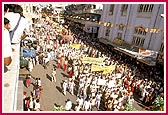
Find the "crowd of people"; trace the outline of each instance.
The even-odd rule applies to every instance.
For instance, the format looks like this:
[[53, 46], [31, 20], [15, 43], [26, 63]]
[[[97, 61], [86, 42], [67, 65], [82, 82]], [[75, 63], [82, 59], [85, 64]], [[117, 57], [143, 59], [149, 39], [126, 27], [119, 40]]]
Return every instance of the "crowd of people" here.
[[[65, 96], [68, 90], [72, 95], [77, 96], [76, 103], [75, 111], [91, 111], [95, 108], [102, 111], [122, 111], [127, 103], [131, 104], [134, 100], [136, 95], [139, 101], [141, 101], [150, 106], [158, 95], [164, 96], [164, 84], [163, 73], [159, 72], [156, 70], [151, 70], [147, 72], [141, 68], [137, 67], [134, 61], [130, 61], [130, 58], [126, 56], [125, 57], [121, 56], [118, 52], [112, 51], [105, 47], [100, 42], [94, 43], [92, 42], [89, 35], [75, 27], [75, 25], [66, 24], [64, 25], [68, 25], [68, 28], [58, 23], [56, 23], [50, 20], [49, 21], [45, 20], [39, 20], [40, 27], [35, 27], [31, 32], [30, 36], [39, 39], [37, 46], [33, 48], [36, 50], [36, 57], [28, 60], [29, 61], [28, 68], [30, 72], [36, 64], [42, 64], [46, 70], [50, 60], [57, 60], [57, 67], [53, 67], [52, 76], [52, 82], [56, 82], [56, 68], [61, 69], [67, 73], [67, 79], [62, 84], [62, 91]], [[35, 81], [34, 88], [30, 96], [26, 96], [26, 94], [24, 91], [25, 110], [36, 111], [40, 110], [40, 99], [42, 92], [41, 80], [38, 77]], [[65, 41], [62, 37], [62, 35], [69, 35], [73, 36], [73, 40]], [[28, 76], [26, 80], [26, 86], [29, 87], [30, 85], [30, 76]], [[70, 101], [68, 99], [69, 104], [66, 103], [67, 110], [72, 110], [72, 106], [69, 108], [67, 105], [71, 105]], [[22, 47], [28, 47], [25, 42]], [[78, 45], [80, 47], [75, 47], [74, 45]], [[83, 60], [87, 58], [87, 62]], [[13, 44], [16, 44], [13, 39]], [[100, 69], [94, 70], [97, 68], [102, 68]], [[102, 60], [101, 64], [100, 62], [101, 58]], [[33, 46], [28, 46], [30, 48]], [[98, 59], [100, 61], [95, 61]], [[109, 67], [112, 69], [107, 69]]]
[[33, 91], [32, 89], [30, 96], [29, 94], [28, 96], [26, 91], [23, 92], [23, 103], [24, 111], [40, 111], [40, 100], [42, 96], [42, 91], [43, 89], [41, 83], [41, 79], [39, 78], [35, 78], [35, 83], [32, 82], [31, 79], [32, 76], [31, 75], [27, 75], [25, 82], [25, 84], [27, 88], [31, 86], [29, 85], [33, 83]]
[[[77, 38], [74, 39], [73, 44], [81, 44], [80, 49], [76, 49], [71, 47], [67, 44], [63, 44], [58, 53], [68, 60], [69, 67], [72, 72], [68, 71], [68, 81], [65, 81], [66, 85], [63, 85], [64, 93], [68, 90], [73, 94], [72, 89], [77, 91], [76, 95], [79, 98], [77, 102], [78, 103], [77, 110], [92, 110], [92, 107], [96, 107], [97, 109], [115, 111], [119, 111], [123, 110], [125, 105], [128, 103], [132, 103], [135, 97], [134, 96], [138, 97], [138, 100], [142, 101], [146, 106], [152, 105], [152, 103], [158, 95], [163, 97], [164, 91], [164, 84], [163, 73], [159, 73], [156, 69], [155, 71], [149, 69], [148, 73], [141, 68], [137, 68], [134, 62], [130, 63], [127, 59], [129, 58], [124, 58], [124, 61], [118, 53], [112, 52], [109, 53], [108, 49], [103, 50], [103, 49], [99, 50], [93, 45], [85, 44], [88, 36], [85, 36], [82, 31], [81, 33], [77, 30], [76, 34]], [[115, 64], [115, 69], [105, 74], [101, 71], [92, 72], [92, 66], [95, 65], [91, 62], [85, 63], [82, 62], [83, 57], [105, 58], [104, 63], [100, 66], [114, 66]], [[58, 63], [62, 61], [62, 58], [58, 57]], [[71, 84], [74, 84], [74, 81], [77, 81], [76, 84], [71, 86]], [[84, 37], [85, 41], [81, 41]], [[70, 84], [69, 86], [66, 84]], [[75, 33], [76, 29], [74, 32]]]
[[[164, 93], [163, 79], [159, 78], [161, 73], [149, 71], [151, 72], [149, 74], [145, 74], [142, 69], [137, 68], [135, 65], [126, 58], [122, 59], [123, 57], [117, 53], [110, 51], [107, 48], [99, 46], [102, 44], [96, 45], [91, 45], [86, 42], [90, 35], [85, 35], [84, 33], [77, 30], [70, 26], [70, 28], [73, 28], [72, 32], [74, 36], [73, 41], [65, 42], [57, 36], [56, 39], [48, 39], [43, 41], [44, 45], [40, 45], [43, 51], [41, 53], [47, 52], [47, 56], [48, 60], [57, 60], [57, 67], [53, 68], [52, 77], [52, 82], [56, 81], [56, 77], [55, 68], [62, 69], [67, 72], [67, 80], [64, 81], [62, 87], [63, 93], [65, 96], [68, 90], [72, 95], [78, 96], [77, 97], [75, 111], [90, 111], [94, 109], [106, 111], [122, 111], [127, 103], [132, 103], [134, 100], [134, 94], [138, 96], [138, 100], [150, 105], [153, 100], [159, 95]], [[107, 66], [111, 66], [115, 67], [115, 69], [104, 74], [103, 71], [96, 71], [92, 70], [94, 66], [99, 66], [103, 67]], [[103, 63], [99, 64], [99, 63], [96, 64], [88, 61], [87, 63], [82, 61], [85, 57], [94, 58], [104, 58]], [[72, 46], [70, 46], [74, 44], [80, 44], [80, 48], [75, 48]], [[47, 25], [50, 23], [45, 20], [43, 23]], [[155, 82], [155, 77], [161, 79]], [[50, 32], [54, 31], [50, 27]], [[47, 45], [49, 47], [43, 47]], [[43, 25], [41, 28], [43, 29]], [[51, 38], [55, 35], [51, 36]]]

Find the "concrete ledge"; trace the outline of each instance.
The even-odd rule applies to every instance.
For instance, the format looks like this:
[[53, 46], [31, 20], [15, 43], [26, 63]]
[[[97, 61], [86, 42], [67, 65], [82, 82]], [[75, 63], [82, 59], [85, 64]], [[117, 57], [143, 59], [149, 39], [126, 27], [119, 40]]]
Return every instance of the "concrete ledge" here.
[[20, 60], [20, 44], [15, 44], [17, 45], [12, 46], [15, 50], [16, 51], [12, 52], [12, 63], [7, 67], [8, 69], [8, 71], [4, 73], [3, 74], [2, 81], [3, 79], [2, 86], [2, 112], [12, 112], [16, 111], [17, 96], [18, 88], [18, 80], [19, 76]]
[[23, 81], [18, 81], [18, 87], [17, 100], [17, 104], [16, 111], [23, 111], [23, 99], [22, 101], [23, 97]]

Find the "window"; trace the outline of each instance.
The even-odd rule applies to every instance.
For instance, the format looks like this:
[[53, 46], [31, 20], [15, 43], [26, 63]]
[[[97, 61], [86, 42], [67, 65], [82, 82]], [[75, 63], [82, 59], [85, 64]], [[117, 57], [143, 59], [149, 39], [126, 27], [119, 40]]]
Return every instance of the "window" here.
[[154, 4], [140, 4], [139, 7], [138, 11], [139, 13], [142, 12], [152, 12], [153, 10], [153, 8]]
[[163, 52], [164, 52], [164, 43], [161, 43], [160, 50], [158, 51]]
[[107, 36], [108, 38], [110, 31], [110, 27], [109, 25], [106, 29], [105, 36]]
[[153, 8], [154, 5], [150, 5], [149, 8], [149, 12], [152, 12]]
[[139, 11], [137, 12], [142, 12], [143, 8], [143, 7], [142, 3], [139, 7]]
[[121, 16], [125, 16], [127, 12], [128, 6], [128, 4], [123, 4], [121, 10]]
[[141, 27], [135, 27], [134, 34], [142, 35], [146, 35], [146, 33], [147, 33], [145, 28]]
[[145, 39], [143, 38], [134, 36], [132, 41], [132, 45], [134, 45], [142, 47], [144, 43]]
[[117, 37], [118, 39], [122, 39], [122, 33], [120, 32], [118, 32]]
[[149, 5], [145, 5], [144, 10], [146, 12], [148, 12]]
[[114, 4], [110, 5], [109, 15], [113, 15], [114, 9]]

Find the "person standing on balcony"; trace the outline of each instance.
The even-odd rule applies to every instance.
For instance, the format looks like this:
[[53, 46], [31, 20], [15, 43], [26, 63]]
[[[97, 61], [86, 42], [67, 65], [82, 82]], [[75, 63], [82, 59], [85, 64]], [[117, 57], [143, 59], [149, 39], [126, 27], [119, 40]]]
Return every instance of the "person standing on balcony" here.
[[[13, 9], [13, 11], [7, 12], [6, 11], [5, 16], [8, 20], [9, 18], [11, 29], [10, 27], [10, 31], [14, 30], [14, 29], [16, 26], [18, 22], [19, 22], [18, 26], [14, 33], [13, 38], [12, 36], [11, 41], [12, 45], [19, 44], [20, 44], [20, 41], [25, 38], [26, 38], [29, 32], [29, 25], [28, 21], [23, 15], [23, 8], [19, 5], [15, 5]], [[20, 22], [19, 20], [20, 17]]]
[[10, 25], [9, 26], [10, 21], [6, 18], [4, 18], [4, 28], [3, 43], [3, 50], [4, 62], [4, 66], [7, 66], [11, 64], [12, 60], [12, 49], [10, 41], [10, 37], [9, 33]]

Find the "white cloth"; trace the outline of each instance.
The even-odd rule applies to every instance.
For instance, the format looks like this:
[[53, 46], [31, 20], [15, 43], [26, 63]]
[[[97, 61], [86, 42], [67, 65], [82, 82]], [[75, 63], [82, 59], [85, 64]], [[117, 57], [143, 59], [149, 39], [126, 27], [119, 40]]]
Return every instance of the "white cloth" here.
[[30, 71], [32, 71], [33, 67], [33, 63], [31, 59], [28, 63], [29, 72]]
[[49, 62], [49, 58], [45, 58], [45, 64]]
[[78, 98], [77, 101], [79, 104], [79, 106], [82, 106], [84, 102], [83, 98]]
[[91, 109], [91, 103], [89, 101], [85, 101], [84, 103], [84, 107], [85, 111], [88, 111], [88, 109]]
[[37, 103], [36, 101], [35, 106], [35, 110], [41, 109], [40, 108], [40, 103]]
[[34, 103], [33, 101], [30, 101], [29, 108], [33, 109]]
[[68, 101], [65, 106], [65, 108], [68, 112], [70, 110], [72, 106], [72, 102], [70, 101]]
[[5, 27], [4, 29], [3, 42], [2, 41], [3, 45], [3, 56], [6, 57], [11, 57], [12, 55], [12, 48], [10, 39], [9, 32]]
[[41, 80], [38, 80], [38, 86], [41, 86]]
[[[17, 28], [15, 32], [14, 31], [14, 35], [12, 39], [12, 43], [20, 43], [21, 37], [23, 33], [23, 31], [26, 33], [30, 32], [29, 31], [29, 25], [28, 20], [23, 17], [21, 17], [21, 19]], [[19, 13], [7, 12], [5, 15], [5, 16], [10, 22], [10, 31], [14, 29], [17, 24], [18, 20], [19, 20], [20, 14]]]

